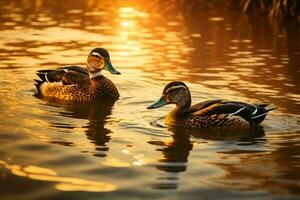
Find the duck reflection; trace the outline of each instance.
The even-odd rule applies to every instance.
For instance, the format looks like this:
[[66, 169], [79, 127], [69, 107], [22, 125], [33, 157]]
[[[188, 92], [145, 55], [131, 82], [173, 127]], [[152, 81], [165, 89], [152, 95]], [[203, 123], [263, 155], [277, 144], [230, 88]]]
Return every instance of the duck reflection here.
[[[82, 126], [86, 135], [87, 139], [89, 139], [95, 146], [96, 153], [93, 154], [94, 156], [105, 157], [109, 149], [107, 145], [111, 137], [110, 136], [111, 131], [105, 127], [106, 119], [111, 113], [112, 108], [115, 103], [107, 102], [96, 103], [84, 104], [79, 104], [63, 103], [59, 102], [59, 107], [63, 107], [65, 111], [60, 111], [58, 114], [65, 117], [69, 117], [79, 119], [87, 119], [88, 121], [86, 125]], [[60, 123], [56, 123], [52, 122], [50, 126], [61, 128], [76, 128], [74, 127], [70, 127], [70, 125], [65, 126]], [[58, 143], [64, 145], [64, 143]], [[53, 102], [50, 103], [53, 105]]]
[[241, 130], [208, 130], [210, 129], [200, 131], [195, 129], [187, 130], [186, 130], [189, 135], [191, 135], [196, 138], [208, 140], [228, 141], [256, 141], [253, 139], [260, 138], [264, 136], [265, 136], [265, 132], [262, 126], [257, 126], [249, 129]]
[[186, 171], [189, 153], [193, 146], [192, 142], [190, 140], [190, 135], [183, 130], [177, 129], [169, 129], [172, 133], [172, 141], [168, 142], [158, 141], [150, 141], [147, 143], [158, 146], [157, 151], [162, 152], [162, 158], [158, 160], [158, 164], [156, 164], [156, 168], [161, 171], [166, 172], [160, 177], [158, 177], [159, 182], [153, 186], [157, 189], [176, 189], [178, 186], [178, 177], [179, 173]]
[[158, 163], [156, 164], [156, 168], [160, 171], [165, 172], [158, 177], [158, 182], [152, 186], [156, 189], [177, 189], [179, 184], [179, 174], [187, 170], [188, 162], [188, 157], [190, 152], [193, 148], [193, 142], [190, 138], [198, 140], [201, 139], [209, 140], [232, 141], [248, 141], [252, 144], [256, 142], [255, 138], [260, 138], [264, 136], [264, 129], [260, 126], [252, 129], [240, 131], [230, 131], [202, 130], [193, 129], [173, 128], [168, 129], [172, 134], [172, 141], [148, 141], [149, 144], [158, 146], [157, 151], [162, 152], [162, 158], [158, 159]]

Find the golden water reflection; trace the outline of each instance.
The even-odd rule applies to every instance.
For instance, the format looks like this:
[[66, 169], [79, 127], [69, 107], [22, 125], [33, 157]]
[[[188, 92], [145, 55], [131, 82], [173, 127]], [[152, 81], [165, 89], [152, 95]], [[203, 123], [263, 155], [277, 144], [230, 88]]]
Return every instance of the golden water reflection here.
[[11, 164], [5, 161], [0, 160], [0, 165], [11, 171], [12, 174], [29, 178], [29, 179], [46, 181], [55, 182], [55, 183], [54, 187], [59, 190], [64, 191], [77, 191], [100, 192], [110, 192], [116, 190], [117, 188], [115, 185], [108, 183], [96, 181], [91, 181], [83, 179], [59, 176], [58, 176], [56, 172], [50, 169], [37, 166], [32, 166], [32, 165], [24, 167], [18, 166], [20, 165]]
[[[166, 197], [160, 189], [170, 189], [184, 199], [191, 198], [200, 191], [204, 198], [215, 198], [217, 194], [225, 192], [224, 198], [241, 198], [248, 194], [255, 198], [260, 192], [266, 196], [299, 194], [298, 174], [299, 158], [299, 107], [300, 103], [299, 78], [299, 31], [287, 27], [284, 35], [279, 37], [271, 31], [266, 21], [252, 22], [253, 18], [242, 13], [227, 12], [223, 9], [209, 11], [197, 8], [197, 1], [119, 1], [88, 1], [2, 0], [0, 4], [0, 19], [2, 23], [0, 37], [0, 122], [1, 165], [8, 171], [8, 176], [15, 186], [24, 183], [12, 177], [25, 177], [27, 185], [37, 190], [36, 181], [49, 182], [59, 191], [70, 191], [111, 192], [112, 198], [118, 199], [127, 192], [138, 197], [142, 194], [154, 199]], [[190, 87], [194, 103], [213, 98], [221, 98], [253, 102], [265, 102], [275, 104], [278, 110], [271, 113], [263, 124], [263, 128], [255, 131], [251, 137], [244, 137], [248, 134], [194, 133], [184, 130], [170, 130], [149, 125], [173, 108], [169, 106], [149, 112], [145, 107], [161, 94], [161, 90], [168, 82], [181, 79]], [[101, 105], [67, 105], [43, 101], [33, 97], [34, 91], [33, 79], [37, 70], [69, 65], [85, 65], [87, 54], [95, 47], [104, 47], [109, 50], [113, 64], [122, 72], [121, 77], [103, 73], [117, 85], [121, 95], [117, 103], [106, 108]], [[8, 179], [2, 178], [0, 183], [5, 185]], [[25, 188], [23, 192], [30, 193], [34, 190]]]

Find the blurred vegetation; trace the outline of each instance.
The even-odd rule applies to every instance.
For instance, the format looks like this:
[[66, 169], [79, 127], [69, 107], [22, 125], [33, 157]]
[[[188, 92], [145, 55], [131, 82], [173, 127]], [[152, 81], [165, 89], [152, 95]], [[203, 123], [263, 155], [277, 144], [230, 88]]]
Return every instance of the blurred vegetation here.
[[269, 17], [270, 20], [274, 21], [285, 21], [289, 19], [293, 19], [300, 23], [300, 0], [222, 0], [224, 1], [218, 0], [203, 1], [195, 0], [194, 1], [188, 0], [182, 0], [183, 7], [187, 10], [202, 11], [206, 11], [212, 9], [224, 9], [241, 10], [246, 13], [255, 14], [262, 14]]
[[300, 0], [244, 0], [242, 1], [243, 11], [246, 12], [250, 12], [253, 10], [257, 10], [257, 9], [267, 14], [271, 20], [282, 20], [291, 18], [295, 18], [299, 23], [300, 21]]

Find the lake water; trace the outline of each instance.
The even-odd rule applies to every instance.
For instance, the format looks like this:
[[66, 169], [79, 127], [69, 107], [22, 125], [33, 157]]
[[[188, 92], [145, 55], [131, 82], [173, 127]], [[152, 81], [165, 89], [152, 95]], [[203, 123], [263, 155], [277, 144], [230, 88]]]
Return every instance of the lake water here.
[[[272, 25], [262, 18], [222, 9], [197, 8], [194, 4], [163, 1], [85, 1], [1, 0], [0, 5], [0, 145], [0, 199], [174, 199], [259, 199], [300, 198], [300, 27], [289, 20], [284, 26]], [[182, 80], [189, 86], [194, 103], [213, 98], [222, 98], [241, 101], [272, 103], [277, 107], [251, 136], [246, 136], [241, 133], [206, 133], [194, 131], [169, 129], [163, 126], [161, 119], [173, 106], [147, 111], [147, 106], [159, 98], [165, 85], [172, 80]], [[118, 87], [121, 97], [112, 108], [104, 109], [94, 105], [64, 105], [35, 98], [35, 71], [69, 65], [84, 65], [88, 54], [94, 47], [104, 47], [109, 50], [112, 63], [123, 75], [116, 76], [103, 72]]]

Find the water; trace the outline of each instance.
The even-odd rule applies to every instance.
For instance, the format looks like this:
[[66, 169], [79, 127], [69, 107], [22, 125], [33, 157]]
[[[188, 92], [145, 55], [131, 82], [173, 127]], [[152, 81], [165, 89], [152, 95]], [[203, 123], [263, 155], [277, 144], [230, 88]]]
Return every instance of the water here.
[[[267, 21], [237, 12], [228, 12], [223, 9], [200, 10], [187, 3], [174, 3], [169, 5], [164, 1], [118, 1], [114, 2], [84, 1], [15, 1], [1, 0], [0, 5], [1, 16], [0, 49], [0, 123], [0, 199], [92, 199], [96, 198], [119, 199], [182, 199], [208, 198], [221, 199], [244, 198], [252, 199], [300, 198], [300, 90], [299, 27], [289, 21], [286, 26], [273, 29]], [[194, 103], [213, 98], [222, 98], [243, 101], [272, 103], [279, 109], [269, 114], [262, 127], [246, 136], [241, 133], [225, 134], [221, 132], [211, 133], [169, 129], [164, 126], [161, 119], [173, 106], [168, 106], [154, 110], [145, 110], [148, 105], [160, 97], [164, 85], [173, 80], [182, 80], [190, 87]], [[112, 108], [103, 108], [93, 105], [64, 105], [35, 98], [33, 81], [36, 70], [52, 68], [67, 65], [84, 65], [88, 53], [95, 47], [104, 47], [109, 50], [113, 64], [123, 75], [115, 76], [104, 72], [118, 87], [121, 97]]]

